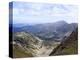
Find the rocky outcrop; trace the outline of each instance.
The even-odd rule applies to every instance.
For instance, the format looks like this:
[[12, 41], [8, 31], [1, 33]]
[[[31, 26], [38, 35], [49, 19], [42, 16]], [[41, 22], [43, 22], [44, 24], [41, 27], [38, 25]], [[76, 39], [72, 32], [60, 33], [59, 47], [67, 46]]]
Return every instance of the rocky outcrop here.
[[[36, 50], [38, 50], [42, 43], [42, 41], [37, 39], [37, 38], [32, 35], [28, 33], [22, 32], [18, 32], [14, 34], [13, 39], [13, 56], [16, 57], [26, 57], [24, 56], [29, 57], [31, 57], [36, 55]], [[21, 53], [22, 52], [24, 53]]]
[[55, 55], [63, 55], [76, 54], [78, 53], [78, 29], [75, 30], [77, 31], [73, 31], [69, 37], [61, 42], [61, 44], [54, 49], [50, 55], [50, 56]]

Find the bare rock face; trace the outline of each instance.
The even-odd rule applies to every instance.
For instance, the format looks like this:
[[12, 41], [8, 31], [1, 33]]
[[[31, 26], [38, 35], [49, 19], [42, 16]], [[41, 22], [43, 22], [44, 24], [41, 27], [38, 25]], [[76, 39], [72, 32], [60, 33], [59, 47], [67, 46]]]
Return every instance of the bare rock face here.
[[78, 29], [74, 30], [76, 31], [73, 31], [69, 37], [61, 42], [61, 44], [54, 49], [50, 55], [65, 55], [74, 54], [78, 54]]

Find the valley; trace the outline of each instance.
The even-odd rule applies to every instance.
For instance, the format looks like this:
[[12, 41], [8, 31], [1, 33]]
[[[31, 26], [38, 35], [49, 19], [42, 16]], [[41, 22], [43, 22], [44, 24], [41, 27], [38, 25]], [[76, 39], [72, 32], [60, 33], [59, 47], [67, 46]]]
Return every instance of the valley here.
[[[13, 44], [14, 48], [15, 53], [16, 52], [17, 48], [16, 50], [16, 45], [19, 49], [20, 47], [20, 50], [24, 51], [25, 55], [26, 53], [29, 54], [27, 53], [31, 54], [33, 56], [49, 56], [49, 55], [56, 46], [60, 44], [59, 42], [55, 42], [51, 41], [53, 42], [49, 41], [42, 40], [37, 37], [33, 36], [28, 33], [22, 32], [18, 33], [17, 32], [14, 38], [14, 42], [16, 43]], [[15, 54], [13, 55], [16, 56]], [[25, 37], [24, 38], [24, 36], [25, 36]], [[30, 37], [30, 38], [29, 39], [29, 37]], [[17, 38], [17, 39], [16, 40], [16, 38]], [[31, 53], [29, 53], [29, 52], [30, 52]], [[27, 58], [27, 55], [26, 56]], [[31, 56], [30, 55], [30, 57], [31, 57]]]

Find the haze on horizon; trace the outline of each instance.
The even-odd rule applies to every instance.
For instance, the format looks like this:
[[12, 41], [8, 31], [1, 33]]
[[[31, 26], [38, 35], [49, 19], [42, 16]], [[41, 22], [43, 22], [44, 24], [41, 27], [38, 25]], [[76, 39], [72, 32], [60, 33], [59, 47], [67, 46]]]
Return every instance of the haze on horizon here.
[[77, 23], [78, 21], [77, 22], [78, 18], [78, 7], [74, 5], [68, 5], [56, 4], [42, 3], [37, 3], [23, 2], [13, 2], [13, 24], [17, 24], [21, 23], [22, 24], [37, 24], [46, 23], [50, 23], [58, 21], [65, 21], [69, 23], [75, 23], [73, 22]]

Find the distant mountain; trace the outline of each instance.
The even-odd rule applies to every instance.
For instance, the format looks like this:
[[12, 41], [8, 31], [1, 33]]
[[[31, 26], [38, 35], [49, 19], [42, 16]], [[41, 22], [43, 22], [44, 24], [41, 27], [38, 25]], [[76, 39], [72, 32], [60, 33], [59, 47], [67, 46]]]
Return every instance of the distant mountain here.
[[31, 33], [40, 38], [44, 40], [53, 40], [53, 38], [56, 40], [60, 40], [61, 39], [66, 35], [64, 34], [70, 33], [77, 28], [77, 23], [73, 23], [69, 24], [64, 21], [57, 21], [59, 22], [51, 23], [40, 24], [32, 25], [27, 25], [19, 27], [15, 27], [15, 26], [14, 24], [13, 31], [16, 32], [22, 32], [22, 31]]
[[63, 55], [76, 54], [78, 53], [78, 29], [75, 29], [77, 30], [73, 31], [69, 37], [61, 42], [61, 44], [54, 49], [50, 55]]

